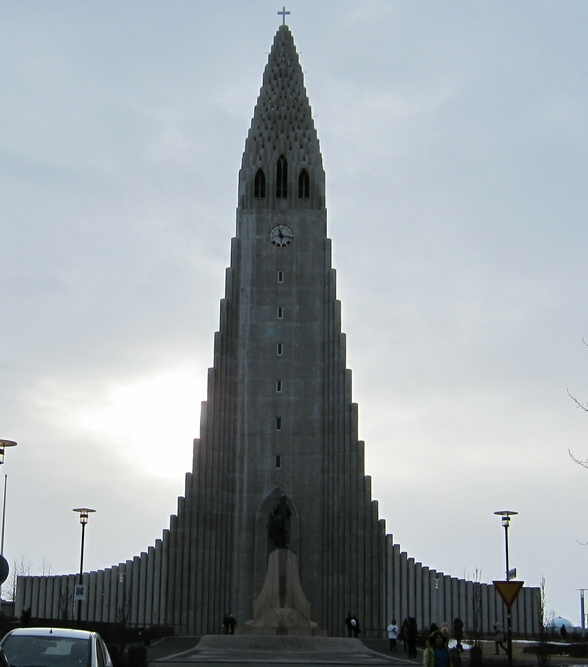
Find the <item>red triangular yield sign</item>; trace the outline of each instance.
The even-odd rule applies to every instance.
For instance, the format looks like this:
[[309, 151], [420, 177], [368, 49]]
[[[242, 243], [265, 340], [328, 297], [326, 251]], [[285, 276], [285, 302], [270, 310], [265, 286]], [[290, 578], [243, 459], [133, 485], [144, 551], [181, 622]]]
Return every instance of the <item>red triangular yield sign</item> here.
[[523, 586], [524, 582], [522, 581], [493, 581], [493, 584], [509, 610], [517, 597], [519, 592]]

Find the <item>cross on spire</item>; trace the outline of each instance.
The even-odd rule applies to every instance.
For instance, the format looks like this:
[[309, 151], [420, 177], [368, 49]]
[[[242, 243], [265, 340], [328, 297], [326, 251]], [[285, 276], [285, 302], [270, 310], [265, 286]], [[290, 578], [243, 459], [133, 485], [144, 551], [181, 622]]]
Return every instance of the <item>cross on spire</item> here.
[[283, 22], [282, 24], [285, 25], [285, 23], [286, 15], [290, 15], [292, 13], [291, 12], [286, 10], [285, 7], [284, 5], [282, 11], [278, 11], [277, 14], [282, 16]]

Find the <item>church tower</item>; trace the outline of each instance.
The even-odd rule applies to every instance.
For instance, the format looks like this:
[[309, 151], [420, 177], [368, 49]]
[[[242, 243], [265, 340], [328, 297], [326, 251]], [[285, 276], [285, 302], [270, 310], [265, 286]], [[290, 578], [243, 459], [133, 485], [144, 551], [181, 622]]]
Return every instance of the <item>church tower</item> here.
[[385, 542], [383, 523], [378, 521], [377, 504], [371, 501], [370, 479], [364, 476], [363, 445], [357, 438], [357, 406], [351, 402], [351, 373], [345, 368], [345, 339], [340, 326], [340, 305], [335, 296], [335, 273], [331, 266], [331, 243], [326, 234], [325, 177], [319, 143], [299, 61], [289, 28], [282, 24], [275, 37], [245, 147], [239, 178], [237, 225], [221, 308], [220, 329], [215, 338], [214, 367], [209, 371], [208, 400], [202, 406], [201, 438], [195, 442], [194, 467], [182, 514], [177, 518], [186, 539], [191, 578], [184, 594], [174, 599], [174, 624], [196, 633], [213, 632], [224, 612], [230, 611], [242, 622], [252, 617], [252, 601], [262, 587], [268, 560], [267, 519], [280, 496], [286, 495], [291, 512], [291, 548], [298, 556], [302, 588], [311, 602], [311, 618], [331, 635], [343, 634], [346, 612], [358, 613], [365, 627], [385, 627], [381, 602]]

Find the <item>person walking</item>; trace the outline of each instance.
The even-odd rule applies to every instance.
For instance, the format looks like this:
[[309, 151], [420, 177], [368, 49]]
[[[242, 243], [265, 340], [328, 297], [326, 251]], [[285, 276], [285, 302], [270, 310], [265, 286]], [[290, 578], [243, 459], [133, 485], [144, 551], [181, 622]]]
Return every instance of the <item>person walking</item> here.
[[436, 630], [430, 635], [426, 644], [424, 659], [424, 667], [451, 667], [451, 662], [449, 650], [443, 633], [439, 630]]
[[499, 652], [499, 647], [503, 649], [508, 654], [508, 649], [504, 645], [505, 638], [504, 633], [503, 627], [501, 623], [497, 621], [494, 625], [493, 628], [495, 635], [495, 654], [499, 656], [500, 650]]
[[417, 650], [418, 628], [416, 620], [414, 617], [409, 617], [408, 620], [407, 633], [408, 655], [409, 659], [417, 657]]
[[463, 651], [462, 641], [463, 637], [463, 633], [464, 623], [459, 617], [455, 617], [453, 625], [453, 633], [457, 643], [456, 650]]
[[345, 619], [345, 624], [347, 628], [348, 632], [348, 637], [351, 638], [352, 636], [352, 623], [351, 625], [352, 617], [351, 612], [347, 612], [349, 613]]
[[398, 627], [396, 624], [396, 620], [393, 618], [390, 624], [387, 629], [389, 637], [390, 645], [390, 652], [397, 652]]
[[443, 634], [445, 638], [446, 643], [448, 644], [450, 636], [450, 633], [447, 621], [443, 621], [440, 630]]
[[405, 653], [408, 653], [408, 620], [406, 617], [403, 621], [402, 626], [400, 631], [400, 635], [403, 642], [404, 650]]
[[225, 613], [223, 620], [223, 624], [224, 630], [225, 635], [230, 633], [229, 632], [230, 625], [229, 614]]
[[361, 629], [356, 615], [354, 614], [352, 617], [351, 621], [351, 625], [353, 633], [354, 638], [357, 638], [359, 633], [361, 633]]

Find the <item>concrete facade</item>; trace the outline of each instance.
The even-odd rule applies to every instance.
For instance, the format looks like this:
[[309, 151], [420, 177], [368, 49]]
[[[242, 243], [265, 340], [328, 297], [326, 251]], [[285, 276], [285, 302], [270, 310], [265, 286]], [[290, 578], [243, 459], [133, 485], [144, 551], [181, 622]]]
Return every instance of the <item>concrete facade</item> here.
[[[344, 619], [348, 612], [357, 614], [366, 637], [381, 636], [391, 617], [416, 616], [420, 625], [461, 617], [470, 624], [475, 585], [426, 568], [402, 551], [387, 534], [371, 492], [371, 478], [364, 475], [364, 443], [358, 439], [357, 405], [352, 402], [350, 370], [346, 369], [345, 336], [341, 331], [341, 313], [326, 226], [325, 178], [319, 144], [298, 58], [289, 28], [283, 25], [276, 34], [246, 144], [239, 176], [237, 225], [215, 339], [214, 363], [208, 374], [208, 398], [201, 408], [200, 438], [194, 441], [193, 471], [186, 475], [185, 493], [162, 539], [141, 555], [107, 570], [85, 574], [90, 594], [82, 606], [82, 617], [89, 621], [116, 622], [124, 617], [131, 626], [169, 625], [179, 634], [221, 633], [223, 614], [232, 613], [241, 625], [253, 615], [252, 603], [264, 584], [268, 559], [266, 520], [276, 501], [285, 494], [291, 510], [291, 547], [298, 557], [301, 587], [311, 604], [311, 618], [332, 637], [345, 634]], [[17, 590], [17, 610], [30, 607], [34, 618], [55, 618], [56, 609], [68, 608], [74, 581], [71, 577], [20, 577]], [[521, 594], [522, 606], [517, 607], [515, 631], [536, 627], [538, 590], [529, 588]], [[475, 584], [484, 590], [484, 630], [489, 631], [502, 604], [490, 586]]]

